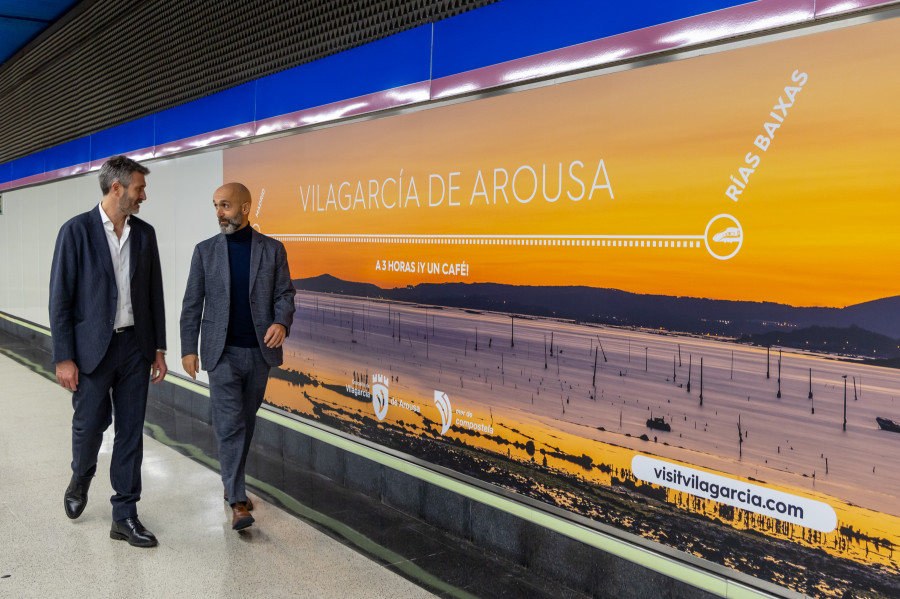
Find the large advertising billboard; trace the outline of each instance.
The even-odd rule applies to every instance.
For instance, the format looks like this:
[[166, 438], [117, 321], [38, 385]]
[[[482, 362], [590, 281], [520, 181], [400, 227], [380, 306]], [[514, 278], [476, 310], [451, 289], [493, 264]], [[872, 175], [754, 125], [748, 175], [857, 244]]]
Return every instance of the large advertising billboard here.
[[886, 67], [900, 58], [900, 20], [894, 19], [263, 141], [225, 150], [225, 179], [247, 183], [254, 195], [252, 225], [285, 243], [299, 294], [284, 366], [272, 372], [266, 401], [288, 411], [761, 579], [818, 597], [840, 596], [848, 589], [876, 596], [900, 596], [900, 251], [900, 115], [900, 80]]

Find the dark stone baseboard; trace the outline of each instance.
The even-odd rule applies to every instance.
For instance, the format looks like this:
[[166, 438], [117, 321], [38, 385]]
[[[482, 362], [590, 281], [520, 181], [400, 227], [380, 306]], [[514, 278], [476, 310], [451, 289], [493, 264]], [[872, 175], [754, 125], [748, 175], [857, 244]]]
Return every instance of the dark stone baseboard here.
[[[253, 453], [248, 463], [247, 474], [279, 488], [290, 486], [283, 478], [288, 469], [298, 469], [319, 475], [338, 485], [402, 512], [485, 550], [586, 595], [605, 598], [642, 598], [705, 599], [717, 596], [529, 521], [344, 449], [265, 418], [258, 418]], [[167, 380], [151, 387], [148, 399], [147, 421], [160, 427], [177, 442], [195, 444], [209, 457], [216, 458], [217, 452], [211, 432], [211, 411], [208, 397]], [[42, 354], [49, 371], [50, 336], [0, 317], [0, 330], [17, 338], [22, 345]]]

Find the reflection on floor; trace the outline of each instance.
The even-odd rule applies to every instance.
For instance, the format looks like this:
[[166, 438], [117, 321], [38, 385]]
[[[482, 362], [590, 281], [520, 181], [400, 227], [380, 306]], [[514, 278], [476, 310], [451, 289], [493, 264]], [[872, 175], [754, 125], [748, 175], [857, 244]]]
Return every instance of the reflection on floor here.
[[[70, 395], [51, 380], [52, 365], [46, 352], [32, 349], [18, 339], [0, 331], [0, 502], [0, 597], [88, 596], [171, 597], [251, 596], [288, 597], [583, 597], [578, 593], [545, 580], [512, 563], [486, 555], [477, 548], [365, 496], [339, 486], [322, 477], [255, 451], [247, 470], [255, 475], [251, 489], [258, 524], [239, 534], [230, 529], [230, 512], [222, 500], [210, 427], [158, 407], [149, 415], [144, 447], [143, 496], [139, 506], [140, 518], [160, 539], [160, 547], [144, 551], [109, 539], [110, 509], [108, 471], [112, 436], [109, 430], [105, 436], [88, 507], [78, 521], [68, 521], [62, 509], [62, 495], [69, 478], [71, 405]], [[182, 443], [170, 441], [176, 428]]]

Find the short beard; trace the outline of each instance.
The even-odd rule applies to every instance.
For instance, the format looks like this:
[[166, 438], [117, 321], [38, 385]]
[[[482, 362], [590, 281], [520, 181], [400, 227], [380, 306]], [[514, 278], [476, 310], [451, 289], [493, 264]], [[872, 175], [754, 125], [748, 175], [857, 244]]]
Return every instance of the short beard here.
[[138, 211], [139, 207], [134, 207], [135, 198], [131, 196], [126, 189], [125, 193], [123, 195], [119, 200], [119, 211], [126, 217], [133, 215]]
[[220, 221], [219, 223], [220, 229], [223, 234], [228, 235], [232, 234], [240, 228], [242, 224], [242, 221], [239, 217], [234, 219], [226, 219], [228, 224], [223, 225]]

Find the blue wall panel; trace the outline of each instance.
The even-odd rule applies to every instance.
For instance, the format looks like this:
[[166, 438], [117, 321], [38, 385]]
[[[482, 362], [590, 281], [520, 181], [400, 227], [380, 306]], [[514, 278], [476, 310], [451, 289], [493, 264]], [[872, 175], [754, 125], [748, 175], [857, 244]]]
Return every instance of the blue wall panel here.
[[91, 137], [83, 137], [61, 145], [50, 148], [44, 151], [46, 159], [45, 164], [46, 171], [53, 171], [64, 168], [86, 163], [90, 161]]
[[431, 25], [426, 25], [269, 76], [258, 79], [256, 120], [261, 120], [409, 84], [428, 80], [431, 37]]
[[28, 177], [45, 172], [45, 150], [37, 153], [17, 159], [11, 162], [11, 176], [12, 180]]
[[91, 160], [99, 160], [115, 155], [148, 148], [152, 148], [155, 144], [154, 139], [154, 127], [155, 115], [151, 115], [91, 135]]
[[246, 123], [251, 123], [254, 119], [254, 99], [256, 82], [250, 82], [161, 112], [156, 115], [156, 128], [155, 143], [158, 145], [195, 136]]
[[697, 0], [689, 2], [672, 2], [668, 0], [645, 0], [637, 3], [621, 2], [612, 3], [593, 0], [561, 0], [554, 2], [535, 0], [506, 0], [435, 23], [434, 37], [434, 67], [432, 75], [435, 79], [586, 42], [743, 4], [748, 4], [747, 0]]

